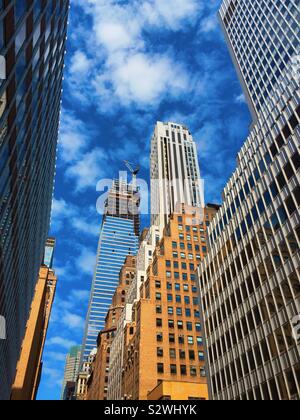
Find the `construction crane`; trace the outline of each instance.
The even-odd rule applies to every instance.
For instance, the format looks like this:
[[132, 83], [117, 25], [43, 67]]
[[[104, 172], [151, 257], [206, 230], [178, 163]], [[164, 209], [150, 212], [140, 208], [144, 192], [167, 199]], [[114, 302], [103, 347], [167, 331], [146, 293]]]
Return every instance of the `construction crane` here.
[[124, 161], [125, 164], [128, 169], [132, 175], [132, 183], [135, 188], [136, 186], [136, 182], [137, 176], [140, 170], [140, 166], [138, 166], [134, 167], [133, 164], [128, 161]]

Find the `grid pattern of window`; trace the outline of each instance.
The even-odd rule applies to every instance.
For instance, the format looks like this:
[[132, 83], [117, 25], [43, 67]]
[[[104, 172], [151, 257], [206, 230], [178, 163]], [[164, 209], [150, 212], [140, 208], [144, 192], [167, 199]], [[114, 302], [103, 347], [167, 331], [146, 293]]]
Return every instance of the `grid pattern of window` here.
[[225, 0], [221, 8], [220, 14], [226, 36], [251, 109], [255, 119], [283, 72], [294, 56], [300, 53], [300, 17], [299, 2], [295, 0]]
[[298, 93], [299, 87], [295, 80], [285, 76], [268, 102], [270, 108], [268, 114], [260, 113], [258, 121], [238, 156], [238, 167], [224, 190], [224, 204], [210, 226], [210, 253], [200, 268], [200, 283], [211, 380], [212, 397], [216, 399], [291, 399], [300, 397], [300, 352], [293, 334], [293, 319], [300, 311], [300, 186], [299, 179], [300, 157], [299, 153], [300, 137], [300, 102]]
[[189, 130], [184, 126], [172, 123], [167, 123], [157, 122], [151, 144], [151, 224], [160, 227], [160, 235], [162, 236], [164, 227], [168, 224], [169, 216], [175, 211], [177, 206], [183, 203], [190, 206], [199, 207], [203, 206], [200, 172], [198, 160], [197, 147]]
[[9, 396], [30, 307], [42, 259], [49, 226], [53, 186], [61, 94], [69, 1], [26, 0], [6, 0], [0, 2], [0, 55], [5, 58], [6, 78], [0, 81], [0, 314], [5, 316], [7, 323], [8, 339], [0, 342], [0, 399], [5, 399]]
[[[116, 194], [118, 187], [118, 183], [116, 180], [109, 194], [106, 204], [106, 213], [103, 218], [103, 222], [101, 230], [98, 248], [96, 265], [92, 287], [89, 307], [87, 317], [85, 334], [83, 344], [82, 356], [84, 360], [87, 360], [92, 350], [97, 348], [97, 339], [99, 332], [105, 328], [105, 319], [115, 291], [119, 283], [119, 274], [127, 256], [137, 254], [138, 244], [137, 225], [139, 228], [139, 214], [136, 214], [136, 194], [128, 184], [123, 193]], [[128, 209], [135, 208], [135, 212], [129, 212]], [[122, 211], [119, 210], [123, 207]]]

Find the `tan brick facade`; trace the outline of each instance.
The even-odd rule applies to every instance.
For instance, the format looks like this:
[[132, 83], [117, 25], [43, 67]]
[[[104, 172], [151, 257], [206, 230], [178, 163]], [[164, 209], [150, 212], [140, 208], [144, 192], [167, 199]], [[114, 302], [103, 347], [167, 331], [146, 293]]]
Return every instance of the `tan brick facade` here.
[[153, 264], [149, 267], [147, 278], [141, 289], [141, 300], [134, 305], [134, 322], [126, 327], [125, 334], [124, 369], [123, 378], [123, 399], [143, 400], [152, 399], [208, 399], [208, 391], [206, 383], [202, 326], [200, 320], [199, 307], [199, 294], [195, 270], [207, 252], [207, 240], [206, 235], [207, 227], [217, 211], [215, 206], [205, 207], [204, 216], [199, 219], [200, 213], [195, 209], [195, 215], [187, 214], [174, 215], [171, 219], [160, 244], [156, 249], [153, 258]]

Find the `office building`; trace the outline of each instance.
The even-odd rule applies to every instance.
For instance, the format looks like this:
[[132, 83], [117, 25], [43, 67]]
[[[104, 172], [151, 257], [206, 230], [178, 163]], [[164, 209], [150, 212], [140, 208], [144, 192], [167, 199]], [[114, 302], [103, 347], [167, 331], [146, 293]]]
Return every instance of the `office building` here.
[[[63, 400], [71, 400], [75, 399], [76, 389], [75, 385], [77, 380], [80, 368], [81, 352], [81, 346], [73, 346], [70, 350], [66, 357], [66, 359], [62, 389], [61, 398]], [[73, 388], [73, 394], [71, 393]]]
[[43, 264], [48, 267], [51, 268], [53, 267], [54, 251], [56, 243], [56, 242], [55, 238], [48, 238], [46, 242]]
[[203, 207], [204, 201], [198, 161], [197, 147], [189, 130], [184, 126], [178, 124], [157, 122], [151, 142], [151, 171], [150, 175], [151, 181], [151, 225], [159, 227], [161, 237], [164, 228], [168, 223], [169, 216], [175, 211], [177, 206], [183, 203], [190, 206], [199, 207]]
[[0, 315], [6, 319], [7, 339], [0, 341], [0, 400], [9, 398], [27, 322], [35, 292], [49, 226], [53, 188], [63, 72], [69, 1], [24, 1], [7, 0], [0, 2], [0, 195]]
[[[35, 400], [37, 395], [43, 366], [42, 357], [52, 308], [55, 296], [57, 282], [57, 278], [53, 269], [43, 264], [40, 269], [39, 276], [37, 283], [28, 321], [27, 321], [25, 337], [24, 337], [11, 394], [11, 400]], [[53, 245], [56, 242], [52, 240]]]
[[200, 306], [196, 270], [198, 265], [207, 253], [206, 231], [217, 210], [217, 206], [208, 206], [204, 209], [192, 208], [182, 205], [182, 211], [171, 216], [162, 239], [158, 244], [153, 255], [153, 260], [147, 271], [147, 275], [140, 288], [140, 299], [134, 303], [132, 310], [133, 314], [132, 323], [126, 324], [124, 342], [122, 380], [122, 399], [132, 400], [207, 399], [208, 395], [205, 367], [205, 355], [203, 343], [203, 332], [200, 317]]
[[299, 47], [300, 30], [299, 19], [299, 0], [276, 1], [272, 0], [224, 0], [220, 10], [220, 18], [228, 45], [248, 103], [254, 119], [256, 121], [263, 106], [271, 94], [278, 81], [283, 75], [287, 67], [300, 52]]
[[92, 366], [95, 361], [97, 350], [95, 347], [91, 352], [89, 356], [85, 359], [83, 363], [80, 363], [80, 370], [77, 378], [76, 385], [76, 392], [75, 399], [78, 401], [87, 401], [88, 383]]
[[[226, 1], [222, 4], [221, 17], [225, 23], [226, 33], [232, 44], [242, 42], [245, 66], [237, 54], [240, 75], [244, 85], [248, 85], [246, 70], [256, 73], [257, 81], [250, 82], [260, 86], [261, 94], [256, 91], [258, 102], [248, 86], [251, 107], [255, 110], [256, 119], [249, 136], [238, 155], [237, 168], [224, 190], [222, 206], [209, 229], [210, 252], [200, 268], [199, 277], [208, 358], [210, 393], [212, 400], [287, 400], [300, 398], [300, 349], [295, 327], [295, 320], [300, 312], [300, 212], [299, 157], [300, 133], [300, 114], [299, 81], [290, 58], [293, 52], [299, 51], [299, 4], [291, 0], [285, 1], [246, 2], [242, 0]], [[270, 78], [270, 87], [265, 88], [265, 77]], [[255, 51], [250, 49], [249, 40], [254, 43]], [[282, 43], [287, 51], [282, 51]]]
[[127, 331], [128, 325], [132, 323], [133, 319], [133, 306], [140, 298], [140, 288], [147, 276], [147, 270], [152, 261], [152, 257], [155, 249], [155, 247], [159, 240], [159, 231], [158, 227], [153, 226], [149, 229], [144, 229], [139, 240], [139, 249], [137, 254], [135, 272], [130, 286], [126, 292], [125, 303], [124, 309], [121, 312], [110, 348], [109, 367], [108, 371], [107, 398], [109, 400], [121, 400], [123, 395], [121, 372], [124, 372], [124, 342]]
[[116, 331], [121, 328], [123, 324], [119, 322], [125, 306], [127, 292], [136, 276], [136, 257], [128, 256], [121, 270], [119, 278], [119, 284], [116, 290], [106, 318], [106, 322], [105, 329], [99, 332], [97, 347], [97, 354], [92, 364], [88, 381], [87, 400], [107, 400], [109, 377], [117, 377], [116, 386], [121, 382], [122, 372], [122, 364], [120, 364], [123, 354], [118, 357], [113, 357], [119, 353], [111, 349], [112, 343], [123, 349], [123, 336], [119, 333], [120, 339], [116, 339]]
[[116, 180], [113, 184], [106, 201], [97, 254], [96, 266], [94, 275], [88, 312], [87, 316], [85, 334], [83, 343], [82, 356], [83, 360], [87, 360], [90, 354], [97, 346], [97, 340], [99, 332], [105, 328], [105, 319], [113, 297], [115, 290], [119, 283], [119, 274], [126, 257], [129, 255], [135, 256], [138, 248], [138, 237], [140, 226], [140, 217], [139, 210], [140, 200], [138, 189], [122, 180]]

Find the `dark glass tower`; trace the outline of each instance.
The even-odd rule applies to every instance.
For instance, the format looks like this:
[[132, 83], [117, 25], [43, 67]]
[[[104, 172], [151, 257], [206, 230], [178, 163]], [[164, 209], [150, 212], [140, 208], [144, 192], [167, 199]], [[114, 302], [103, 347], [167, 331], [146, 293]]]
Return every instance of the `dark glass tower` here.
[[0, 0], [0, 166], [0, 315], [5, 317], [7, 325], [7, 339], [0, 341], [0, 400], [9, 398], [12, 383], [33, 295], [42, 259], [49, 226], [55, 166], [63, 72], [69, 0]]

